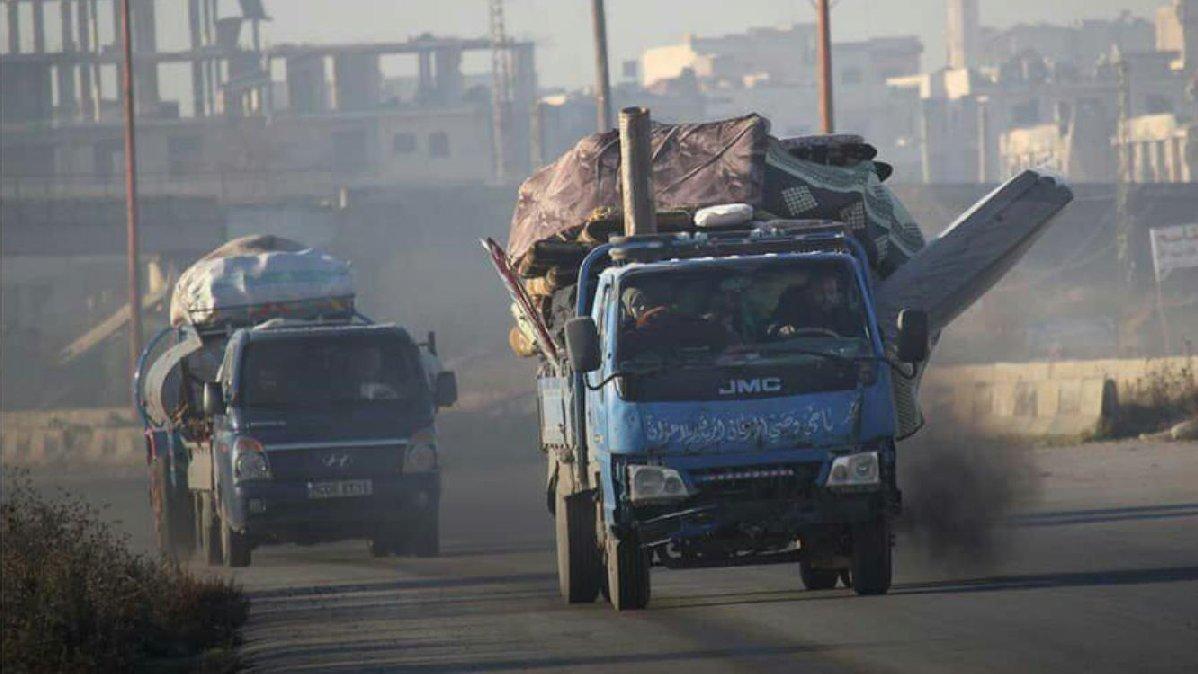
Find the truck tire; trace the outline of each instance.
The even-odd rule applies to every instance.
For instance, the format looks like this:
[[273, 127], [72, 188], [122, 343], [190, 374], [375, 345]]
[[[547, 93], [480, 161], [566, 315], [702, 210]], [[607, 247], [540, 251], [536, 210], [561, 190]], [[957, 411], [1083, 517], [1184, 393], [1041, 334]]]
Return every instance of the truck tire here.
[[562, 597], [569, 603], [594, 603], [600, 589], [601, 577], [600, 556], [595, 534], [596, 508], [593, 496], [590, 492], [568, 495], [558, 492], [555, 498], [555, 531], [559, 587]]
[[244, 533], [235, 531], [225, 519], [221, 521], [221, 546], [223, 553], [223, 560], [226, 567], [238, 568], [250, 566], [252, 549], [247, 538]]
[[417, 527], [413, 532], [409, 544], [409, 549], [416, 557], [431, 558], [439, 555], [439, 510], [433, 508], [421, 518]]
[[153, 457], [149, 465], [149, 495], [154, 521], [156, 540], [159, 551], [164, 555], [174, 558], [178, 554], [175, 542], [176, 534], [173, 529], [175, 519], [171, 510], [171, 500], [168, 493], [169, 483], [169, 463], [161, 457]]
[[876, 595], [885, 594], [890, 588], [892, 577], [892, 552], [889, 523], [885, 517], [879, 517], [871, 522], [855, 525], [852, 532], [851, 580], [854, 591], [859, 595]]
[[372, 558], [383, 558], [397, 552], [395, 543], [394, 536], [388, 533], [378, 533], [371, 538], [368, 542], [368, 550]]
[[638, 541], [634, 538], [617, 539], [613, 536], [608, 536], [606, 544], [606, 564], [608, 597], [611, 604], [617, 611], [636, 610], [643, 609], [648, 605], [650, 597], [650, 566], [648, 553], [640, 548]]
[[804, 587], [808, 590], [824, 590], [834, 588], [840, 576], [840, 570], [832, 569], [816, 568], [806, 561], [800, 561], [800, 574]]
[[162, 554], [176, 560], [183, 559], [190, 555], [195, 545], [195, 527], [190, 494], [186, 489], [172, 486], [169, 461], [160, 456], [152, 459], [149, 468], [150, 476], [150, 500], [154, 516], [155, 530], [158, 547]]
[[223, 560], [221, 541], [221, 524], [210, 493], [202, 492], [197, 495], [200, 509], [200, 551], [202, 559], [208, 566], [219, 566]]
[[403, 554], [406, 550], [406, 542], [403, 531], [396, 524], [383, 524], [378, 526], [368, 542], [368, 548], [370, 555], [374, 558], [382, 558], [392, 555]]

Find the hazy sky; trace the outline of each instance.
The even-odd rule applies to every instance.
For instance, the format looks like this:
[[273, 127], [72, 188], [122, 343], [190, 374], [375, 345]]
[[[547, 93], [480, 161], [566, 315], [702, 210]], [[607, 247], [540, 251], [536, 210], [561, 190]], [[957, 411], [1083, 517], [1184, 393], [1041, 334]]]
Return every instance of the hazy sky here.
[[[439, 35], [484, 36], [488, 29], [488, 0], [263, 0], [273, 20], [262, 27], [266, 42], [400, 41], [427, 31]], [[644, 48], [678, 41], [687, 33], [706, 35], [740, 32], [751, 26], [786, 25], [814, 20], [811, 0], [607, 0], [612, 73], [618, 77], [621, 61], [637, 58]], [[536, 40], [538, 46], [537, 57], [542, 86], [587, 86], [593, 79], [589, 0], [506, 0], [508, 32], [512, 37]], [[925, 44], [924, 67], [937, 68], [944, 64], [944, 0], [833, 0], [833, 41], [858, 40], [879, 35], [916, 34]], [[980, 0], [983, 24], [1005, 26], [1021, 22], [1071, 23], [1083, 18], [1113, 18], [1123, 10], [1151, 20], [1156, 8], [1172, 0]], [[183, 0], [159, 0], [157, 14], [160, 49], [186, 49], [187, 30]], [[463, 65], [468, 72], [487, 72], [490, 64], [486, 52], [469, 56]], [[56, 49], [58, 38], [57, 10], [47, 13], [48, 48]], [[112, 41], [112, 25], [107, 7], [102, 8], [101, 42]], [[414, 67], [411, 58], [384, 63], [385, 72], [392, 73]], [[238, 0], [218, 0], [224, 17], [239, 14]], [[0, 45], [7, 33], [6, 22], [0, 16]], [[21, 3], [21, 11], [30, 16], [31, 3]], [[27, 32], [22, 38], [28, 50], [32, 38]], [[166, 73], [164, 87], [169, 89], [173, 76]], [[179, 66], [182, 78], [187, 66]]]
[[[424, 32], [459, 35], [485, 35], [488, 24], [488, 0], [266, 0], [268, 10], [276, 19], [263, 31], [273, 42], [302, 41], [398, 40]], [[618, 74], [620, 61], [636, 58], [645, 47], [676, 42], [686, 33], [715, 34], [741, 31], [747, 27], [814, 21], [811, 0], [607, 0], [612, 72]], [[507, 0], [507, 26], [511, 36], [537, 40], [539, 69], [542, 85], [587, 85], [592, 79], [589, 0]], [[925, 66], [938, 67], [944, 63], [944, 0], [834, 0], [833, 24], [834, 41], [853, 40], [876, 35], [917, 34], [925, 41]], [[1110, 18], [1124, 10], [1151, 19], [1156, 7], [1171, 0], [980, 0], [983, 24], [1004, 26], [1022, 22], [1070, 22], [1083, 18]], [[228, 11], [234, 11], [234, 0], [222, 0]], [[475, 64], [481, 69], [489, 64], [484, 58]]]

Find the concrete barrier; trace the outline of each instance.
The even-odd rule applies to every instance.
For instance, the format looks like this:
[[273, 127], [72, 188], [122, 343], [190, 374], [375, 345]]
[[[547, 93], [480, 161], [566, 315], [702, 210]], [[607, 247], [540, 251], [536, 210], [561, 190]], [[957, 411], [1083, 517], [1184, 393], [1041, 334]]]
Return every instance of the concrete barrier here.
[[0, 414], [0, 457], [6, 466], [42, 467], [60, 465], [65, 467], [94, 466], [119, 466], [136, 467], [144, 464], [145, 448], [142, 429], [128, 408], [75, 408], [68, 409], [10, 412]]
[[921, 395], [926, 417], [933, 419], [943, 415], [981, 431], [994, 434], [1041, 436], [1088, 436], [1100, 432], [1105, 422], [1116, 414], [1121, 403], [1146, 402], [1176, 394], [1181, 389], [1194, 386], [1195, 371], [1190, 357], [1155, 359], [1118, 359], [939, 366], [932, 364], [924, 378]]

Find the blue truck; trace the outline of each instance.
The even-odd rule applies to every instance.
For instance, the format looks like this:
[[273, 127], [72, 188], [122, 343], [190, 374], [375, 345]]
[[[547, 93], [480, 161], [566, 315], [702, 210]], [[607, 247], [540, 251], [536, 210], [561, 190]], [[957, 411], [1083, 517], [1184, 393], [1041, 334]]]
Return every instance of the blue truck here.
[[147, 347], [137, 371], [133, 397], [145, 425], [152, 505], [162, 549], [181, 558], [195, 549], [209, 565], [250, 566], [253, 549], [263, 544], [287, 542], [305, 544], [351, 539], [367, 539], [372, 556], [406, 553], [429, 557], [438, 553], [440, 482], [435, 417], [437, 409], [455, 403], [455, 375], [439, 368], [434, 335], [419, 345], [404, 329], [347, 316], [315, 320], [273, 319], [250, 322], [223, 321], [203, 326], [186, 325], [164, 329]]
[[540, 445], [548, 460], [547, 503], [555, 521], [559, 589], [568, 602], [591, 602], [603, 593], [617, 610], [640, 609], [649, 603], [651, 570], [796, 562], [805, 587], [824, 590], [841, 583], [864, 595], [887, 593], [892, 579], [892, 523], [902, 510], [895, 443], [917, 432], [924, 422], [918, 399], [919, 381], [937, 335], [1008, 272], [1074, 196], [1060, 179], [1031, 170], [1013, 176], [966, 211], [929, 242], [899, 199], [882, 184], [893, 171], [861, 137], [845, 133], [777, 139], [759, 115], [702, 123], [653, 124], [646, 108], [621, 109], [619, 129], [590, 135], [521, 184], [506, 249], [488, 238], [483, 243], [514, 304], [509, 343], [516, 355], [540, 358], [537, 381]]
[[902, 507], [896, 482], [894, 377], [913, 377], [929, 346], [927, 314], [915, 309], [901, 311], [889, 344], [878, 322], [868, 252], [836, 222], [791, 223], [786, 228], [763, 223], [741, 230], [616, 238], [591, 250], [579, 267], [574, 317], [564, 322], [564, 351], [543, 359], [537, 381], [541, 447], [549, 458], [548, 503], [555, 520], [559, 589], [568, 602], [592, 602], [602, 592], [617, 610], [640, 609], [649, 603], [651, 570], [798, 562], [803, 583], [813, 590], [848, 584], [859, 594], [885, 594], [892, 581], [891, 523]]

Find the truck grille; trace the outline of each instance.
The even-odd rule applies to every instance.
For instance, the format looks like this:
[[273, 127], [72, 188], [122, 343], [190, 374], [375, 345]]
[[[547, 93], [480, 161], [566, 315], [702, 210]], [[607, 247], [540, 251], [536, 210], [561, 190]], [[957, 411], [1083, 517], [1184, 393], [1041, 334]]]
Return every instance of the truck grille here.
[[266, 451], [275, 480], [293, 480], [367, 478], [383, 475], [399, 475], [402, 471], [405, 444], [396, 443], [384, 445], [353, 445], [274, 450], [267, 446]]
[[819, 473], [820, 463], [803, 463], [801, 464], [769, 465], [695, 471], [691, 473], [691, 479], [698, 488], [700, 499], [739, 500], [777, 500], [798, 498], [809, 494]]

